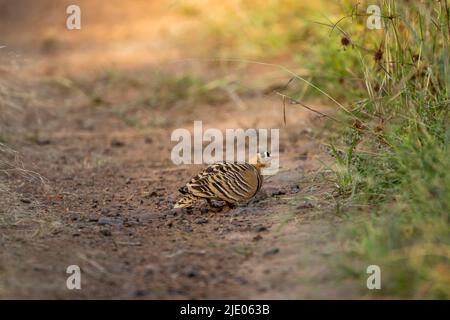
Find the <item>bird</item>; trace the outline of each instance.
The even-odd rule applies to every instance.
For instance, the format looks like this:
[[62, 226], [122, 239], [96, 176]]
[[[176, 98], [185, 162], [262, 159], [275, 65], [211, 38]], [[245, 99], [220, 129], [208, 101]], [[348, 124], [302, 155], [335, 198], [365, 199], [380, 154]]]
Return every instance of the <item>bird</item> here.
[[175, 204], [173, 208], [191, 208], [194, 203], [202, 199], [206, 200], [211, 208], [218, 208], [212, 201], [223, 201], [226, 203], [223, 207], [234, 208], [237, 203], [248, 200], [254, 197], [261, 188], [264, 180], [260, 170], [269, 165], [271, 158], [269, 151], [256, 154], [256, 164], [246, 163], [229, 162], [225, 161], [212, 164], [207, 167], [178, 190], [182, 195]]

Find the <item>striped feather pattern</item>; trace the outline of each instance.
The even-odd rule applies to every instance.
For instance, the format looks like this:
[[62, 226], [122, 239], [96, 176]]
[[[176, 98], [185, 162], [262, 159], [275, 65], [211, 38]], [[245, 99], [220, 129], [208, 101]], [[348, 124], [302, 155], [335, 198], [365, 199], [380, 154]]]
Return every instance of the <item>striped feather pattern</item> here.
[[209, 166], [192, 179], [183, 187], [179, 190], [183, 195], [176, 204], [174, 208], [191, 206], [193, 202], [199, 199], [209, 199], [225, 201], [229, 204], [234, 204], [238, 202], [250, 199], [260, 190], [263, 182], [263, 177], [258, 166], [246, 163], [240, 163], [222, 162], [213, 164]]

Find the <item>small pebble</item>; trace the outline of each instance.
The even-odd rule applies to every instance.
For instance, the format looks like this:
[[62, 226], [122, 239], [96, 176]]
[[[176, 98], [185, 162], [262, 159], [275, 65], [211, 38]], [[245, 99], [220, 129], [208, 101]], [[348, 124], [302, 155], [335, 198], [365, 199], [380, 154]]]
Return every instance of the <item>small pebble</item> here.
[[35, 143], [38, 145], [47, 145], [51, 143], [50, 139], [46, 137], [41, 137], [41, 136], [36, 138]]
[[125, 145], [126, 144], [122, 141], [118, 139], [114, 138], [110, 141], [112, 142], [110, 143], [112, 147], [121, 147]]
[[263, 255], [265, 257], [274, 255], [278, 253], [279, 253], [280, 250], [277, 248], [273, 248], [271, 249], [266, 251]]
[[102, 235], [107, 236], [111, 236], [112, 234], [110, 230], [106, 229], [101, 229], [100, 232]]
[[99, 217], [98, 224], [101, 225], [122, 225], [124, 221], [120, 218], [113, 218], [105, 217], [101, 217], [100, 219]]

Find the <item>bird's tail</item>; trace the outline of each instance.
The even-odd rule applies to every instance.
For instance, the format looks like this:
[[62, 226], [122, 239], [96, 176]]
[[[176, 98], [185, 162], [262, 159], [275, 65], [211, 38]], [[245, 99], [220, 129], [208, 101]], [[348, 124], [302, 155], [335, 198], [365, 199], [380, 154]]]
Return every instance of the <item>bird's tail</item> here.
[[174, 208], [180, 208], [191, 207], [193, 202], [195, 202], [199, 198], [191, 194], [186, 194], [179, 198], [178, 200], [174, 206]]

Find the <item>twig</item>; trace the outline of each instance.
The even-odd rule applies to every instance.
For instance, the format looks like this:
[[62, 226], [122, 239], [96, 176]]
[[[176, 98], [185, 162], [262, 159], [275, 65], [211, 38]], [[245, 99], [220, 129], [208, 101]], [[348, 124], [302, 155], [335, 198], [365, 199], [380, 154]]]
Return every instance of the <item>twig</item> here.
[[351, 126], [346, 123], [335, 118], [331, 116], [314, 109], [299, 101], [293, 98], [279, 92], [275, 91], [274, 92], [274, 93], [280, 96], [284, 99], [288, 99], [291, 103], [292, 104], [299, 105], [310, 111], [320, 115], [320, 116], [328, 118], [344, 126], [360, 132], [363, 133], [368, 133], [374, 136], [388, 146], [391, 147], [390, 143], [384, 138], [382, 134], [377, 133], [366, 130], [353, 126]]
[[[333, 117], [323, 113], [310, 107], [305, 104], [286, 95], [277, 91], [274, 91], [275, 93], [283, 98], [283, 111], [285, 107], [285, 101], [288, 99], [292, 105], [293, 104], [299, 105], [311, 111], [324, 117], [326, 117], [341, 124], [347, 125], [346, 124], [339, 120]], [[286, 117], [284, 114], [284, 121], [286, 125]]]

